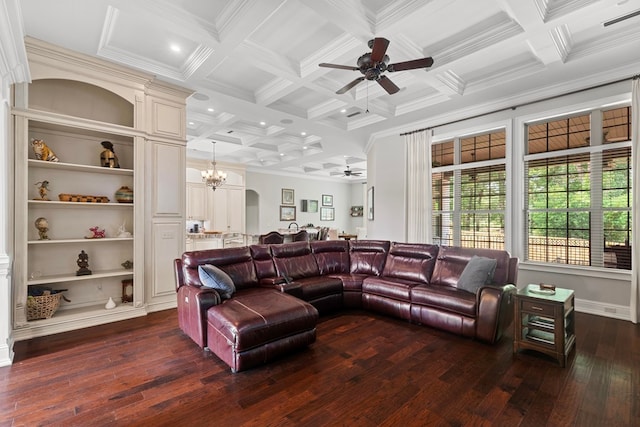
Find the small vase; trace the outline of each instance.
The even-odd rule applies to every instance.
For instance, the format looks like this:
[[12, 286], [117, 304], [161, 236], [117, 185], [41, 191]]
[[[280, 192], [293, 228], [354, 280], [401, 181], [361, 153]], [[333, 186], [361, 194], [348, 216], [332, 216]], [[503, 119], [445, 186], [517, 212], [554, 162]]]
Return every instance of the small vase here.
[[115, 196], [116, 200], [120, 203], [133, 203], [133, 190], [126, 186], [122, 186], [116, 191]]
[[109, 297], [109, 299], [105, 306], [105, 309], [110, 310], [108, 309], [112, 309], [116, 307], [116, 303], [114, 301], [112, 297]]

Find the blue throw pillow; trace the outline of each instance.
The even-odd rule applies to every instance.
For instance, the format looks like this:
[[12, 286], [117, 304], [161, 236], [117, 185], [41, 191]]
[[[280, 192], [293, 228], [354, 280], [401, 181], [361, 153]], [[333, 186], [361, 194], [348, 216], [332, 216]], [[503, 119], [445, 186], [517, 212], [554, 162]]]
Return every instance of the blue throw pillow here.
[[494, 273], [497, 265], [497, 260], [491, 258], [475, 256], [475, 254], [469, 261], [459, 278], [457, 285], [458, 289], [462, 289], [475, 294], [479, 288], [492, 282]]
[[201, 283], [206, 287], [212, 288], [218, 291], [222, 299], [229, 299], [235, 291], [235, 286], [229, 275], [217, 267], [209, 264], [198, 266], [198, 272]]

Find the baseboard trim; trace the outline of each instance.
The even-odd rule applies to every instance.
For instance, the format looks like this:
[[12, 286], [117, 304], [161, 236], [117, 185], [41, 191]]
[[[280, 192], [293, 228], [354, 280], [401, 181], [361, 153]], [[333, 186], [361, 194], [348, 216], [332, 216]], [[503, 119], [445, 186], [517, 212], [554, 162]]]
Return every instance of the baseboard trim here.
[[580, 299], [575, 298], [575, 310], [578, 312], [597, 315], [622, 320], [631, 321], [630, 310], [630, 306], [625, 306]]
[[171, 301], [159, 302], [148, 303], [146, 307], [148, 313], [160, 311], [177, 308], [177, 301], [174, 295]]
[[6, 366], [10, 366], [12, 364], [14, 355], [13, 348], [13, 340], [9, 340], [8, 345], [4, 345], [0, 346], [0, 367]]

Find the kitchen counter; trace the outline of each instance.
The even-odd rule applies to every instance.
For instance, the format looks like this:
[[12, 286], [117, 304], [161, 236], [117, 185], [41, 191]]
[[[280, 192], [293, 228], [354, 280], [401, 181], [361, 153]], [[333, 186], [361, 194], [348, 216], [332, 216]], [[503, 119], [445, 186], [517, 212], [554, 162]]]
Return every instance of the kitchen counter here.
[[222, 233], [215, 233], [217, 234], [209, 233], [191, 233], [187, 232], [187, 235], [186, 233], [187, 238], [198, 239], [213, 239], [217, 238], [218, 239], [222, 238]]

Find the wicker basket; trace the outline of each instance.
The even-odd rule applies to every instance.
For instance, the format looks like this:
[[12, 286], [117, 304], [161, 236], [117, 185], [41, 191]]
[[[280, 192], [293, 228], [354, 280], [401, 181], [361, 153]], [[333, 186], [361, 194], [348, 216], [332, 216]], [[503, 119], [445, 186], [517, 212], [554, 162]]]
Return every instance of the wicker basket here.
[[59, 307], [61, 298], [63, 297], [63, 293], [52, 294], [37, 296], [29, 296], [27, 300], [27, 320], [32, 321], [30, 320], [46, 319], [51, 318]]

